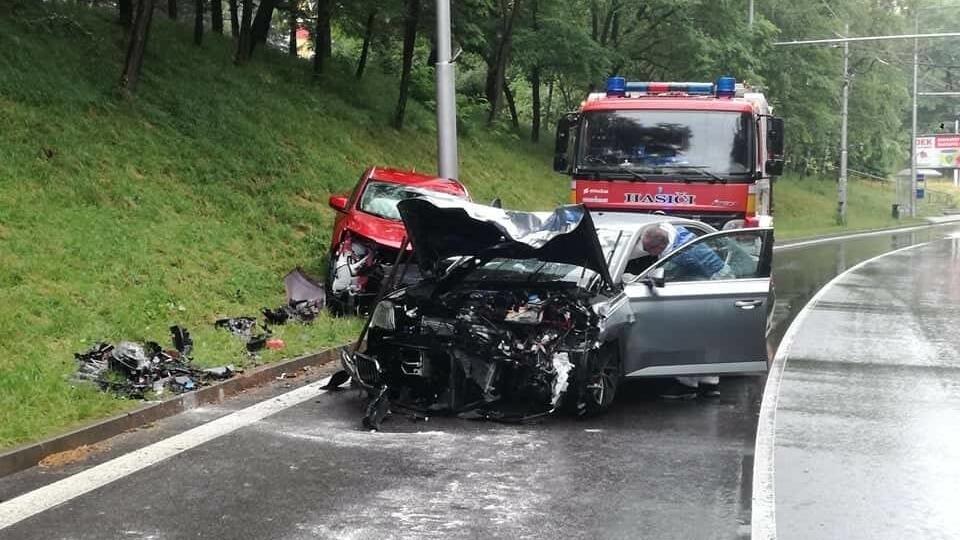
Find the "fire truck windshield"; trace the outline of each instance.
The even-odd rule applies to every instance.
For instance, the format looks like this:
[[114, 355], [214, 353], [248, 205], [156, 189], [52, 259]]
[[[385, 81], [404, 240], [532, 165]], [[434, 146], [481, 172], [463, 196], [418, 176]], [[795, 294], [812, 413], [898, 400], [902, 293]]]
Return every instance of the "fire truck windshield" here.
[[576, 168], [581, 172], [621, 174], [632, 171], [646, 174], [664, 174], [675, 177], [719, 178], [749, 182], [752, 170], [754, 133], [751, 115], [747, 113], [714, 111], [650, 110], [615, 110], [584, 113], [580, 134]]

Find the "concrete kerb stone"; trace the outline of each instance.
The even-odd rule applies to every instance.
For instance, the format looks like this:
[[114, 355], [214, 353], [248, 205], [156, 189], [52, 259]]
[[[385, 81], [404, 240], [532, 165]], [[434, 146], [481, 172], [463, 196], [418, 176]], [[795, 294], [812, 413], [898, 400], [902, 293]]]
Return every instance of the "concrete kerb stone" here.
[[309, 366], [320, 366], [337, 360], [339, 353], [345, 346], [340, 346], [278, 363], [258, 367], [226, 380], [155, 403], [151, 403], [138, 408], [41, 441], [27, 444], [0, 454], [0, 478], [35, 466], [47, 456], [103, 441], [119, 434], [206, 404], [218, 403], [245, 390], [270, 382], [283, 373], [295, 372]]

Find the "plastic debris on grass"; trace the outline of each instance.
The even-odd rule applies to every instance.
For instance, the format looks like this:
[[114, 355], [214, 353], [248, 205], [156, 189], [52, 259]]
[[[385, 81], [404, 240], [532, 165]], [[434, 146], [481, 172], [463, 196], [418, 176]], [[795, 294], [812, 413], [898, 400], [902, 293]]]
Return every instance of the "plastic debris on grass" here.
[[215, 381], [232, 377], [238, 370], [232, 366], [222, 366], [214, 368], [202, 369], [191, 367], [193, 342], [188, 330], [179, 326], [172, 326], [170, 330], [173, 348], [163, 349], [156, 341], [142, 343], [123, 341], [113, 345], [102, 341], [84, 352], [74, 354], [78, 365], [76, 377], [81, 380], [93, 381], [102, 390], [111, 392], [121, 396], [138, 399], [161, 396], [166, 393], [181, 393], [191, 391]]

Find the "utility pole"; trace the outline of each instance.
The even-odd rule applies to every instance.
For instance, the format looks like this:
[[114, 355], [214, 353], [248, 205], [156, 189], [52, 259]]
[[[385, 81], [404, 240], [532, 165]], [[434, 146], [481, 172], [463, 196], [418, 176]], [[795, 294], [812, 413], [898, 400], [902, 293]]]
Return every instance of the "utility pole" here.
[[[841, 141], [840, 164], [840, 174], [838, 184], [838, 204], [837, 223], [844, 226], [847, 221], [847, 191], [848, 169], [848, 109], [850, 78], [849, 67], [849, 42], [843, 42], [843, 77], [841, 115]], [[849, 35], [849, 23], [845, 24], [844, 37]]]
[[[915, 37], [913, 51], [912, 110], [911, 151], [910, 184], [909, 191], [910, 215], [915, 218], [917, 214], [917, 200], [916, 196], [917, 182], [917, 153], [916, 142], [917, 136], [918, 66], [919, 39]], [[915, 14], [915, 35], [919, 30], [919, 10]]]
[[458, 178], [458, 163], [456, 101], [455, 92], [455, 68], [452, 58], [450, 0], [436, 0], [436, 16], [437, 62], [435, 67], [436, 75], [438, 156], [438, 173], [440, 177], [454, 179]]

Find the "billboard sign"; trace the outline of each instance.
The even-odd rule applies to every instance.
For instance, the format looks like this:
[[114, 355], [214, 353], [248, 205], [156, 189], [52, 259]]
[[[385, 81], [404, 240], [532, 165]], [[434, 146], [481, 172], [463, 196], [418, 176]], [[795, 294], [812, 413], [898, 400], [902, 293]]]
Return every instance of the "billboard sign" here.
[[923, 168], [945, 169], [944, 168], [960, 169], [960, 134], [939, 134], [937, 135], [918, 137], [916, 140], [917, 166]]

